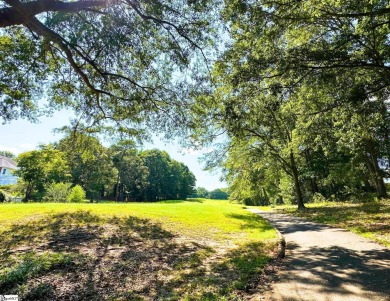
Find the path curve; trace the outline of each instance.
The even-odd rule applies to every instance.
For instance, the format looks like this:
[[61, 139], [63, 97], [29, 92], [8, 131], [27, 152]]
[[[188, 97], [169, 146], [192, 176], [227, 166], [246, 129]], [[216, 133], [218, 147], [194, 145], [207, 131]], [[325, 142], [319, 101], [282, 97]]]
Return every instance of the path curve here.
[[286, 257], [283, 264], [284, 268], [276, 274], [270, 290], [259, 300], [286, 301], [390, 301], [390, 250], [380, 245], [346, 230], [312, 222], [289, 215], [262, 211], [255, 209], [248, 209], [253, 213], [257, 214], [266, 219], [284, 235], [286, 242]]

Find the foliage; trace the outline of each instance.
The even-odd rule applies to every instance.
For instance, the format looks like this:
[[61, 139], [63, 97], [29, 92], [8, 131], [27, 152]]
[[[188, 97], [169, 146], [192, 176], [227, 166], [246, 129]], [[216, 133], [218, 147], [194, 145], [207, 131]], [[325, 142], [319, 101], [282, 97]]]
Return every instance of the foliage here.
[[8, 191], [0, 190], [0, 203], [7, 202], [11, 202], [12, 200], [12, 195], [7, 192]]
[[81, 186], [86, 192], [88, 198], [92, 200], [100, 197], [106, 193], [104, 192], [113, 186], [115, 182], [116, 173], [111, 159], [106, 148], [101, 143], [97, 138], [86, 134], [75, 132], [77, 133], [70, 133], [58, 142], [56, 148], [63, 153], [69, 165], [71, 177], [72, 177], [72, 184]]
[[3, 156], [10, 158], [15, 159], [16, 157], [12, 152], [4, 150], [0, 150], [0, 155]]
[[142, 158], [132, 145], [128, 147], [129, 146], [113, 145], [110, 151], [114, 153], [112, 160], [114, 165], [118, 172], [117, 179], [115, 186], [115, 201], [134, 200], [140, 201], [144, 199], [145, 191], [148, 186], [153, 184], [148, 181], [149, 170], [145, 165]]
[[[48, 101], [45, 105], [52, 109], [67, 107], [72, 109], [92, 127], [99, 129], [102, 124], [113, 126], [119, 131], [132, 130], [143, 122], [155, 124], [155, 129], [168, 123], [180, 124], [184, 118], [180, 113], [184, 108], [197, 76], [206, 72], [204, 64], [206, 60], [205, 48], [211, 44], [213, 8], [211, 1], [194, 2], [185, 0], [126, 1], [62, 1], [46, 0], [44, 6], [38, 1], [16, 3], [2, 0], [0, 5], [5, 8], [0, 11], [0, 46], [0, 78], [1, 118], [6, 121], [18, 118], [35, 118], [46, 111], [39, 107], [39, 100], [46, 94]], [[186, 76], [179, 76], [182, 72]]]
[[50, 145], [48, 146], [42, 146], [42, 149], [27, 152], [20, 154], [17, 159], [18, 169], [15, 174], [24, 182], [25, 196], [25, 200], [28, 201], [32, 199], [41, 199], [43, 196], [45, 191], [45, 187], [48, 183], [65, 182], [69, 177], [69, 166], [63, 154]]
[[207, 189], [203, 187], [197, 187], [196, 190], [196, 197], [199, 198], [207, 198], [209, 193]]
[[388, 40], [388, 10], [386, 2], [348, 1], [263, 1], [251, 2], [226, 0], [221, 15], [227, 25], [230, 39], [212, 70], [216, 86], [204, 90], [198, 97], [198, 103], [194, 105], [193, 136], [200, 143], [207, 143], [224, 133], [226, 142], [218, 151], [210, 167], [218, 165], [225, 170], [227, 179], [231, 187], [232, 198], [251, 202], [292, 200], [302, 210], [305, 202], [310, 202], [314, 194], [320, 193], [329, 199], [331, 195], [346, 199], [350, 195], [375, 190], [379, 198], [385, 198], [387, 194], [383, 179], [389, 172], [379, 169], [378, 158], [389, 158], [389, 105], [388, 98], [390, 84], [387, 73], [390, 60]]
[[67, 197], [67, 201], [73, 203], [77, 203], [84, 202], [85, 198], [86, 198], [86, 194], [82, 187], [79, 185], [75, 185], [71, 190], [68, 196]]
[[52, 183], [48, 185], [45, 189], [45, 196], [43, 197], [43, 201], [46, 202], [66, 202], [71, 192], [71, 183], [65, 183], [62, 182], [58, 183]]
[[39, 275], [54, 269], [58, 269], [63, 268], [72, 263], [72, 257], [67, 254], [58, 253], [52, 254], [46, 253], [41, 255], [33, 254], [28, 254], [24, 257], [22, 262], [18, 263], [13, 266], [8, 268], [1, 271], [0, 278], [0, 287], [5, 288], [19, 284], [25, 282], [28, 278], [35, 277]]
[[227, 200], [229, 196], [228, 192], [224, 189], [220, 189], [218, 188], [209, 192], [208, 197], [208, 198], [212, 199]]
[[195, 177], [184, 164], [174, 160], [164, 151], [160, 151], [156, 149], [151, 150], [142, 151], [140, 155], [148, 171], [148, 179], [149, 185], [145, 190], [144, 199], [150, 201], [173, 199], [184, 199], [195, 191]]
[[0, 190], [6, 191], [7, 192], [12, 193], [15, 184], [8, 184], [6, 185], [0, 185]]

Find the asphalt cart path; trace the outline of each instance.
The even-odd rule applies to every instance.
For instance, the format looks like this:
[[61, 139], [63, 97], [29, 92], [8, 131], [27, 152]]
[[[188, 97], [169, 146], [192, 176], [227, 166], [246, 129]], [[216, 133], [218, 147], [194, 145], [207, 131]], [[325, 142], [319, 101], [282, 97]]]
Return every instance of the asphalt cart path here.
[[250, 211], [265, 218], [284, 235], [286, 243], [286, 256], [283, 263], [283, 268], [274, 277], [271, 287], [260, 300], [319, 301], [390, 301], [390, 250], [376, 243], [343, 229], [328, 226], [312, 222], [289, 215], [262, 211], [255, 209], [250, 209]]

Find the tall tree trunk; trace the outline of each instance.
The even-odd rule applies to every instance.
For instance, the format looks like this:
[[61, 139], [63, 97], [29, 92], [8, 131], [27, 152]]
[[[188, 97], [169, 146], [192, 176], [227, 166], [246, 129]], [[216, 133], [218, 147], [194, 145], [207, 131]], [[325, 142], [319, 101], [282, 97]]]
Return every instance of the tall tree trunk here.
[[372, 153], [367, 153], [366, 156], [366, 163], [369, 170], [372, 176], [376, 191], [379, 198], [386, 198], [387, 196], [386, 188], [384, 182], [381, 172], [380, 168], [379, 168], [377, 156], [376, 156]]
[[377, 156], [373, 155], [371, 157], [375, 172], [376, 181], [378, 190], [377, 188], [378, 197], [382, 198], [386, 198], [387, 196], [386, 188], [384, 182], [381, 170], [380, 169]]
[[296, 164], [294, 155], [292, 151], [290, 151], [290, 160], [292, 172], [294, 183], [295, 190], [297, 195], [297, 198], [298, 210], [303, 210], [305, 209], [305, 205], [304, 205], [301, 187], [299, 180], [298, 170]]
[[118, 202], [119, 200], [119, 192], [120, 178], [119, 171], [118, 173], [116, 184], [115, 195], [115, 201]]

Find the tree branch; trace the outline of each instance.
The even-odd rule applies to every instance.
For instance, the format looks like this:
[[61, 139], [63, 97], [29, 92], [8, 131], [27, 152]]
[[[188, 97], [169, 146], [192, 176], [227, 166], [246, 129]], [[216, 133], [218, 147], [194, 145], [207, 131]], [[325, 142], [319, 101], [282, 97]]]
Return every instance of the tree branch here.
[[23, 3], [17, 0], [4, 0], [10, 7], [0, 9], [0, 28], [3, 28], [15, 25], [25, 24], [28, 20], [32, 18], [36, 15], [45, 12], [53, 12], [57, 11], [66, 12], [75, 12], [85, 10], [90, 10], [97, 7], [103, 7], [110, 3], [110, 0], [82, 0], [74, 2], [66, 2], [54, 0], [40, 0], [29, 2]]

